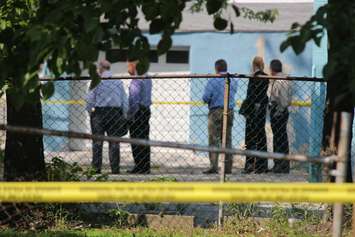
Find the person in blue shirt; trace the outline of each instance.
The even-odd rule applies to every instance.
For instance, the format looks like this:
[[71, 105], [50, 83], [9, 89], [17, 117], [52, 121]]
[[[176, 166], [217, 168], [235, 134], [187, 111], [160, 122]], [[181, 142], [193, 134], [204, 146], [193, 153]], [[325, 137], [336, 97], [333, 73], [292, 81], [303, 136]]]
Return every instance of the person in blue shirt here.
[[[152, 103], [152, 81], [149, 77], [144, 79], [132, 79], [129, 88], [129, 101], [128, 118], [130, 125], [130, 137], [133, 138], [144, 139], [149, 140], [149, 135], [150, 128], [149, 121], [151, 116], [151, 112], [150, 107]], [[131, 144], [133, 158], [134, 158], [135, 165], [133, 169], [128, 171], [128, 173], [137, 174], [150, 174], [150, 147], [141, 145]], [[138, 75], [137, 74], [136, 66], [137, 62], [128, 62], [128, 73], [132, 76]]]
[[[208, 128], [209, 146], [220, 147], [222, 142], [223, 109], [224, 103], [225, 78], [213, 78], [208, 80], [203, 96], [203, 101], [208, 104], [209, 111], [208, 116]], [[233, 110], [235, 106], [235, 97], [237, 90], [237, 81], [232, 78], [230, 82], [230, 92], [228, 117], [227, 132], [227, 147], [231, 147], [232, 142], [232, 130], [234, 114]], [[214, 174], [218, 173], [218, 153], [209, 152], [210, 168], [203, 173], [205, 174]], [[221, 59], [215, 62], [215, 69], [217, 74], [227, 74], [227, 64], [225, 60]], [[225, 161], [225, 172], [229, 175], [232, 171], [232, 155], [227, 154]]]
[[[94, 89], [89, 91], [86, 100], [86, 109], [89, 113], [90, 117], [90, 122], [92, 134], [97, 135], [103, 135], [106, 133], [110, 136], [122, 136], [126, 133], [125, 120], [128, 104], [127, 96], [124, 89], [122, 80], [102, 80]], [[120, 171], [119, 162], [120, 164], [120, 145], [117, 143], [113, 143], [109, 142], [109, 157], [111, 168], [113, 174], [118, 174]], [[92, 165], [96, 172], [97, 173], [101, 173], [102, 163], [102, 158], [103, 142], [94, 140], [92, 150], [93, 156]], [[110, 62], [103, 60], [99, 62], [98, 73], [101, 78], [109, 78], [113, 76], [110, 70]]]

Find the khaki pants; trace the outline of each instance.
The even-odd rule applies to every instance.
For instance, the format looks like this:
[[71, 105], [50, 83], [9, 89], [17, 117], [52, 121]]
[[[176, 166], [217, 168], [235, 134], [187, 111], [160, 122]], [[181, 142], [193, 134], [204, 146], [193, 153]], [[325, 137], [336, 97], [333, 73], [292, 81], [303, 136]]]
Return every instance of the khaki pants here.
[[[208, 115], [208, 128], [209, 142], [209, 146], [217, 147], [221, 147], [222, 142], [223, 110], [222, 108], [217, 108], [210, 111]], [[231, 148], [232, 134], [232, 130], [234, 114], [233, 110], [229, 110], [228, 114], [227, 135], [227, 139], [226, 144], [227, 148]], [[218, 153], [209, 152], [209, 156], [211, 169], [218, 170]], [[225, 173], [231, 173], [232, 167], [232, 155], [227, 154], [225, 160]]]

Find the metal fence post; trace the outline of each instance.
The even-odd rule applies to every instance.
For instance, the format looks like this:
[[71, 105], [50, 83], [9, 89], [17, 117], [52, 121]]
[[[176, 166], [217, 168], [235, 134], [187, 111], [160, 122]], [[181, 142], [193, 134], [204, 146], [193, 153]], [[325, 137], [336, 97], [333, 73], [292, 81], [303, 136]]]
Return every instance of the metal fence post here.
[[[227, 140], [228, 120], [229, 106], [230, 100], [229, 102], [230, 92], [230, 77], [229, 72], [225, 78], [224, 99], [223, 119], [222, 132], [222, 148], [226, 148], [227, 146]], [[227, 153], [222, 153], [220, 157], [220, 168], [221, 166], [220, 175], [220, 182], [223, 183], [225, 182], [226, 154]], [[223, 212], [223, 204], [221, 201], [219, 204], [218, 221], [218, 225], [220, 228], [223, 224], [224, 213]]]
[[[341, 115], [340, 128], [340, 136], [338, 148], [338, 159], [336, 167], [336, 171], [335, 173], [336, 177], [335, 181], [338, 185], [345, 182], [346, 175], [347, 161], [349, 153], [349, 146], [350, 124], [351, 114], [343, 112]], [[333, 211], [333, 237], [341, 237], [342, 233], [343, 215], [344, 210], [342, 203], [335, 203]]]
[[[319, 156], [321, 152], [322, 140], [323, 118], [323, 113], [325, 102], [325, 95], [326, 93], [324, 84], [316, 83], [312, 83], [311, 107], [311, 130], [314, 135], [310, 137], [310, 145], [309, 152], [310, 156]], [[308, 169], [309, 173], [309, 182], [322, 182], [322, 164], [310, 164]], [[317, 66], [313, 65], [312, 70], [312, 77], [316, 77], [316, 67]]]

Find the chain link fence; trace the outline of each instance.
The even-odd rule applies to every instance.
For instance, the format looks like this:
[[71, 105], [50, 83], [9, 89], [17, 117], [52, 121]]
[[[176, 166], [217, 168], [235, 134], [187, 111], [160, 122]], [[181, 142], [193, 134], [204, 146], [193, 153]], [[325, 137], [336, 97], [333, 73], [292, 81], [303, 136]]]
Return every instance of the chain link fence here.
[[[161, 74], [131, 79], [125, 76], [103, 79], [93, 95], [88, 94], [90, 81], [83, 78], [79, 80], [62, 79], [55, 82], [56, 93], [49, 100], [43, 101], [43, 126], [47, 129], [140, 139], [181, 144], [173, 149], [165, 143], [152, 146], [143, 143], [137, 144], [85, 140], [73, 137], [44, 135], [45, 156], [49, 180], [56, 181], [157, 181], [165, 182], [186, 181], [219, 181], [221, 177], [220, 173], [225, 171], [225, 180], [229, 182], [306, 182], [311, 179], [309, 169], [311, 159], [319, 163], [332, 161], [320, 158], [325, 84], [322, 80], [311, 78], [254, 77], [247, 75], [170, 75]], [[219, 206], [215, 204], [174, 204], [170, 203], [152, 204], [82, 204], [79, 209], [97, 216], [99, 212], [117, 216], [123, 213], [168, 215], [173, 214], [191, 217], [184, 220], [196, 226], [209, 226], [217, 221]], [[275, 207], [269, 203], [249, 204], [236, 204], [223, 205], [225, 211], [224, 216], [239, 215], [240, 218], [259, 217], [267, 217], [273, 214]], [[128, 99], [134, 80], [150, 80], [152, 84], [151, 106], [149, 101], [137, 107], [133, 117], [129, 107], [135, 102]], [[225, 135], [225, 147], [239, 150], [232, 157], [231, 169], [211, 170], [214, 162], [207, 150], [197, 148], [210, 146], [223, 148], [223, 139]], [[327, 211], [327, 205], [300, 205], [286, 204], [282, 206], [285, 216], [299, 218], [291, 210], [297, 210], [302, 217], [311, 212], [320, 217]], [[222, 106], [206, 103], [207, 84], [213, 80], [218, 82], [212, 88], [212, 94], [222, 91]], [[284, 93], [288, 99], [285, 108], [278, 108], [267, 98], [272, 98], [272, 87], [279, 83], [280, 90], [276, 93]], [[230, 80], [230, 102], [227, 110], [223, 106], [228, 101], [224, 95], [226, 80]], [[328, 181], [327, 174], [320, 169], [317, 175]], [[94, 95], [97, 104], [88, 107]], [[189, 144], [189, 149], [184, 149], [183, 144]], [[287, 89], [282, 86], [287, 79]], [[243, 153], [245, 149], [256, 151]], [[7, 110], [3, 102], [2, 111]], [[227, 124], [227, 128], [223, 130], [223, 124]], [[222, 89], [217, 85], [223, 85]]]
[[[272, 152], [275, 148], [273, 142], [276, 136], [276, 152], [296, 154], [318, 155], [314, 152], [320, 150], [321, 128], [324, 99], [317, 93], [316, 89], [323, 86], [323, 82], [301, 81], [292, 81], [292, 99], [291, 104], [288, 108], [288, 115], [274, 116], [274, 132], [272, 126], [268, 103], [258, 103], [258, 95], [248, 97], [249, 102], [244, 104], [247, 116], [241, 114], [240, 107], [243, 101], [247, 101], [248, 79], [235, 79], [237, 86], [236, 93], [233, 99], [235, 106], [230, 112], [232, 116], [231, 140], [233, 148], [267, 151]], [[208, 78], [174, 78], [170, 75], [169, 79], [152, 79], [152, 104], [150, 108], [150, 115], [142, 113], [135, 120], [143, 122], [138, 125], [136, 137], [141, 135], [146, 136], [147, 130], [139, 127], [145, 125], [143, 120], [149, 119], [149, 139], [153, 140], [205, 145], [209, 145], [208, 126], [209, 107], [202, 100], [203, 95]], [[118, 180], [124, 177], [130, 180], [137, 180], [158, 177], [165, 177], [183, 181], [218, 180], [218, 174], [203, 175], [203, 171], [208, 169], [210, 165], [207, 153], [184, 151], [174, 151], [162, 148], [152, 148], [150, 156], [151, 174], [147, 176], [137, 176], [127, 175], [126, 171], [134, 168], [134, 160], [131, 146], [124, 144], [120, 144], [120, 174], [111, 177]], [[86, 99], [89, 81], [68, 81], [56, 81], [56, 94], [50, 99], [43, 102], [43, 117], [44, 127], [49, 129], [66, 130], [89, 133], [93, 131], [90, 122], [90, 114], [86, 109]], [[268, 181], [307, 181], [308, 177], [307, 167], [292, 163], [290, 175], [276, 175], [266, 171], [273, 168], [273, 162], [265, 160], [260, 162], [251, 157], [247, 157], [248, 163], [244, 156], [233, 156], [233, 171], [229, 179], [239, 181], [255, 181], [259, 180]], [[93, 156], [92, 142], [83, 140], [49, 137], [45, 137], [44, 141], [47, 162], [54, 157], [60, 157], [65, 161], [71, 163], [76, 162], [83, 167], [91, 167]], [[120, 112], [113, 108], [108, 108], [103, 111], [97, 111], [91, 114], [102, 114], [103, 125], [93, 133], [102, 133], [103, 126], [108, 135], [115, 135], [113, 130], [119, 130]], [[104, 144], [102, 155], [102, 173], [111, 173], [108, 144]], [[120, 93], [110, 88], [110, 79], [103, 90], [102, 101], [108, 98], [110, 93]], [[122, 80], [127, 96], [130, 80]], [[261, 168], [264, 172], [256, 175], [252, 170]], [[281, 129], [288, 130], [286, 135]], [[255, 110], [256, 106], [260, 107], [259, 111]], [[142, 153], [148, 153], [143, 148]], [[217, 116], [220, 122], [222, 118]], [[264, 167], [254, 167], [260, 165]]]

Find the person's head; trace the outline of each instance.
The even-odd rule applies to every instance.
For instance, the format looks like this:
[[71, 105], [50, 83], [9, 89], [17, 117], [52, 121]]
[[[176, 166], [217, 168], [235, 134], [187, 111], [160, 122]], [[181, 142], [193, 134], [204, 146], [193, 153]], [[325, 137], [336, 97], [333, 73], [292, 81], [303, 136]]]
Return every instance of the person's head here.
[[274, 75], [278, 73], [281, 73], [283, 71], [282, 66], [282, 64], [280, 60], [276, 59], [275, 59], [271, 61], [270, 66], [270, 70], [272, 75]]
[[253, 72], [262, 71], [264, 71], [264, 61], [262, 57], [258, 56], [257, 56], [255, 57], [254, 58], [252, 64]]
[[227, 72], [228, 68], [227, 67], [227, 63], [224, 59], [220, 59], [215, 62], [215, 67], [216, 73]]
[[111, 66], [110, 62], [104, 59], [99, 62], [99, 66], [98, 69], [100, 74], [104, 72], [105, 71], [109, 71], [111, 67]]
[[136, 72], [137, 61], [127, 61], [127, 72], [132, 76], [136, 75], [137, 71]]

